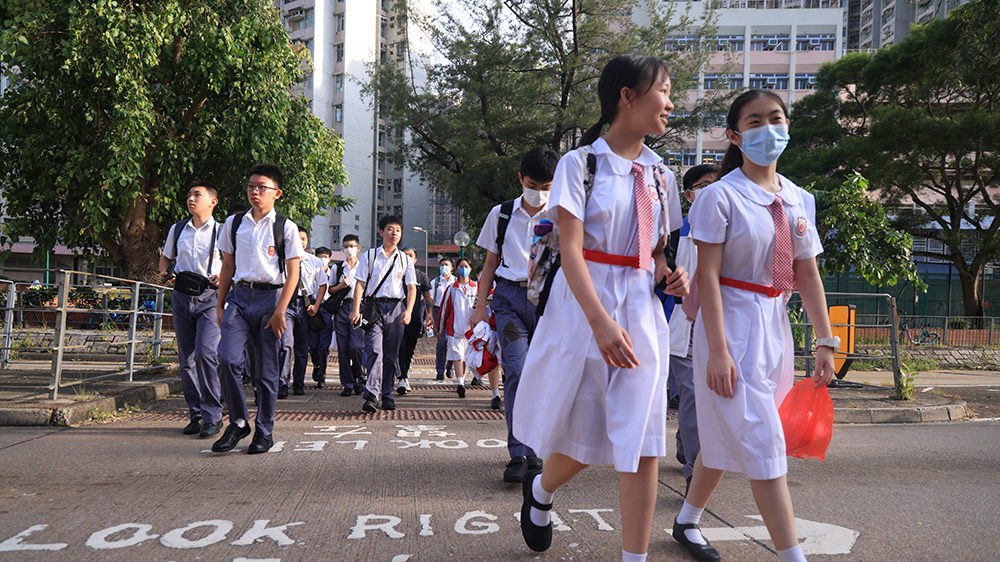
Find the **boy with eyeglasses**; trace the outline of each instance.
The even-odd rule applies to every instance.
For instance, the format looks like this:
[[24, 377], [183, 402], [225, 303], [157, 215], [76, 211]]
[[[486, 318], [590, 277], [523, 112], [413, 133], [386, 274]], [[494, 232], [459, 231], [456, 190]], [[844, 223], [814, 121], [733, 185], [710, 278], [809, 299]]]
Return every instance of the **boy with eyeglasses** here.
[[275, 212], [274, 203], [282, 194], [284, 179], [281, 169], [270, 164], [257, 164], [250, 169], [247, 191], [252, 210], [228, 218], [221, 232], [218, 244], [223, 256], [217, 313], [221, 328], [220, 354], [220, 377], [229, 409], [230, 423], [222, 437], [212, 445], [212, 452], [228, 452], [250, 434], [249, 415], [241, 381], [243, 354], [249, 340], [253, 342], [257, 355], [257, 389], [259, 402], [256, 420], [256, 431], [247, 452], [251, 454], [266, 453], [273, 445], [272, 430], [283, 355], [291, 352], [291, 333], [287, 328], [285, 313], [295, 292], [299, 276], [299, 261], [303, 254], [296, 224]]

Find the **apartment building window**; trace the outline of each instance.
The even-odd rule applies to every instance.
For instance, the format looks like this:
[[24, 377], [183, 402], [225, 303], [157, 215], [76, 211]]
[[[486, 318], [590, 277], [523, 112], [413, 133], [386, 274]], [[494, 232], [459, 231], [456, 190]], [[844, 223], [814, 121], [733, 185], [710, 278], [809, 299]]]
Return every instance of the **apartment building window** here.
[[389, 0], [381, 0], [381, 7], [382, 11], [388, 12], [390, 9], [390, 4]]
[[768, 35], [762, 35], [758, 36], [753, 36], [751, 40], [750, 51], [789, 51], [789, 42], [790, 40], [788, 36]]
[[670, 51], [694, 51], [697, 45], [698, 41], [697, 37], [692, 35], [669, 37], [665, 44], [665, 50]]
[[386, 64], [388, 59], [387, 54], [387, 49], [383, 47], [380, 51], [380, 63], [385, 64]]
[[816, 88], [816, 79], [815, 74], [796, 74], [795, 81], [795, 89], [800, 90], [811, 90]]
[[336, 46], [336, 62], [343, 62], [344, 60], [344, 45], [341, 43]]
[[334, 116], [335, 122], [339, 123], [343, 123], [343, 104], [335, 104], [334, 107]]
[[380, 37], [385, 38], [389, 37], [388, 36], [388, 24], [383, 17], [383, 20], [380, 25]]
[[343, 32], [345, 29], [345, 17], [342, 13], [336, 16], [336, 32]]
[[835, 37], [832, 35], [809, 35], [805, 36], [798, 36], [796, 39], [796, 51], [811, 51], [815, 50], [824, 51], [834, 51]]
[[381, 147], [385, 147], [386, 140], [386, 136], [385, 132], [379, 132], [378, 135], [378, 147], [383, 148]]
[[745, 48], [745, 38], [741, 35], [716, 35], [717, 49], [719, 51], [723, 51], [727, 50], [734, 51], [743, 51]]
[[336, 92], [344, 92], [344, 74], [336, 74], [335, 77], [335, 88]]
[[788, 89], [788, 76], [776, 74], [751, 74], [749, 87], [753, 89], [772, 89], [783, 90]]
[[734, 90], [743, 88], [743, 74], [722, 75], [710, 74], [704, 74], [704, 89], [729, 89]]
[[335, 245], [341, 240], [340, 229], [340, 225], [333, 225], [329, 228], [331, 228], [331, 240], [333, 240]]
[[304, 9], [301, 8], [290, 10], [285, 18], [288, 23], [290, 31], [296, 31], [314, 26], [314, 8], [308, 8]]

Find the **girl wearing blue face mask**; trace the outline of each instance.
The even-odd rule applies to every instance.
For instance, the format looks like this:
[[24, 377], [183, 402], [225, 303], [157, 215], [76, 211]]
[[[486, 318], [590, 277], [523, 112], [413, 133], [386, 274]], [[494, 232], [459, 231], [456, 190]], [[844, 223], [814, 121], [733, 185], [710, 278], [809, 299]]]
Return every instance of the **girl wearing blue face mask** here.
[[457, 394], [464, 399], [466, 393], [464, 382], [465, 367], [464, 358], [468, 341], [464, 336], [469, 327], [469, 320], [475, 308], [478, 291], [478, 284], [470, 278], [472, 270], [468, 259], [462, 258], [457, 263], [457, 280], [446, 290], [439, 313], [438, 324], [439, 333], [444, 334], [448, 339], [448, 360], [453, 362], [457, 383]]
[[720, 168], [720, 180], [701, 191], [689, 212], [690, 232], [698, 247], [697, 282], [701, 305], [693, 329], [693, 364], [700, 448], [686, 500], [673, 526], [673, 536], [699, 561], [719, 560], [719, 555], [703, 537], [698, 526], [702, 512], [726, 470], [742, 471], [750, 480], [754, 498], [782, 562], [805, 560], [798, 543], [786, 479], [787, 465], [783, 431], [777, 407], [792, 386], [793, 356], [791, 330], [783, 296], [797, 288], [817, 334], [817, 366], [813, 378], [818, 385], [827, 385], [833, 374], [833, 350], [840, 345], [831, 335], [823, 286], [814, 257], [823, 251], [815, 226], [815, 198], [776, 172], [776, 162], [788, 141], [788, 113], [784, 102], [772, 92], [752, 89], [735, 99], [727, 115], [727, 136], [731, 143]]

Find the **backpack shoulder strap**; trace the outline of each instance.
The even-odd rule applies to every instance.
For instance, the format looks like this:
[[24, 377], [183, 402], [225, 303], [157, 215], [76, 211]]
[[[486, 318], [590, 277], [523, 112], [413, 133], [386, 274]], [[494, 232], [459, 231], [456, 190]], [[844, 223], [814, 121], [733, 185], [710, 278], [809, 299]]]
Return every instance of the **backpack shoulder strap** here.
[[279, 271], [283, 276], [285, 273], [285, 245], [284, 228], [287, 221], [287, 218], [277, 213], [273, 225], [273, 237], [276, 254], [278, 258], [278, 265]]
[[246, 212], [242, 212], [233, 216], [233, 220], [230, 234], [231, 240], [231, 244], [233, 251], [234, 258], [236, 254], [237, 240], [237, 232], [241, 225]]
[[578, 148], [581, 153], [585, 155], [587, 172], [587, 178], [584, 183], [586, 195], [589, 198], [590, 193], [593, 189], [596, 172], [597, 162], [596, 153], [594, 150], [592, 145], [585, 145]]
[[175, 258], [179, 256], [178, 245], [180, 235], [186, 226], [190, 219], [183, 219], [173, 224], [173, 238]]
[[502, 264], [503, 247], [505, 239], [505, 234], [507, 229], [513, 212], [515, 199], [511, 199], [503, 202], [500, 206], [496, 240], [498, 262], [498, 266]]

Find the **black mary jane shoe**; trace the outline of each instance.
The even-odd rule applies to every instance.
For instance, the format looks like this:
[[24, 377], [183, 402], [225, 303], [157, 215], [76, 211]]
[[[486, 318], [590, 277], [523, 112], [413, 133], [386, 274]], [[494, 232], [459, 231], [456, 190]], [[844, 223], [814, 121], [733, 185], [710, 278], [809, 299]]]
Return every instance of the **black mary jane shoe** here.
[[718, 562], [722, 560], [715, 548], [710, 545], [706, 539], [706, 544], [699, 544], [689, 541], [685, 535], [684, 531], [690, 529], [700, 529], [697, 524], [679, 524], [675, 518], [672, 535], [674, 539], [682, 545], [694, 559], [700, 562]]
[[538, 503], [533, 496], [532, 489], [535, 476], [540, 477], [541, 473], [536, 470], [530, 470], [525, 473], [523, 481], [523, 500], [521, 512], [520, 526], [525, 543], [532, 551], [541, 552], [547, 550], [551, 544], [553, 529], [551, 519], [547, 526], [541, 527], [536, 525], [531, 521], [530, 512], [532, 507], [545, 511], [551, 511], [552, 503], [545, 505]]

